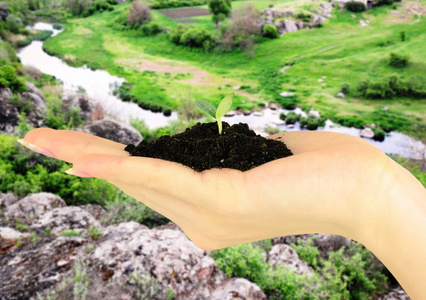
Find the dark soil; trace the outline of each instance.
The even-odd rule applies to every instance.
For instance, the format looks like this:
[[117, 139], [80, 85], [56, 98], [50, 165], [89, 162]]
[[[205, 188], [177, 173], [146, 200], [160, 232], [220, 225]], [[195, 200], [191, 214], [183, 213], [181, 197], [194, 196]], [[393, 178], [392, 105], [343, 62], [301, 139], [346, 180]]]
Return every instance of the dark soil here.
[[248, 125], [242, 123], [231, 126], [227, 122], [222, 122], [223, 126], [223, 131], [221, 135], [218, 134], [218, 127], [216, 122], [203, 124], [199, 123], [183, 132], [172, 136], [164, 136], [150, 143], [143, 141], [137, 146], [129, 144], [124, 150], [130, 153], [131, 156], [139, 156], [157, 158], [180, 163], [200, 172], [206, 170], [213, 168], [231, 168], [245, 171], [273, 160], [293, 155], [283, 142], [267, 139], [258, 135], [253, 131], [249, 129]]

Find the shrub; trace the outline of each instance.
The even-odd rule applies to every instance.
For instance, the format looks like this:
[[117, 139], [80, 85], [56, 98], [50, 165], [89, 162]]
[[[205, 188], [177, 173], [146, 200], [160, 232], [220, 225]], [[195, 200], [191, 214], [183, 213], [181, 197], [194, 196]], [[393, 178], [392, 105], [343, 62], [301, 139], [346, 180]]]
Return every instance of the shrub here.
[[308, 118], [301, 118], [300, 123], [303, 126], [307, 126], [305, 127], [309, 130], [315, 130], [319, 128], [317, 127], [321, 127], [325, 126], [325, 119], [323, 118], [317, 118], [313, 116], [309, 116]]
[[151, 12], [150, 8], [141, 2], [135, 1], [134, 1], [130, 7], [129, 5], [129, 12], [127, 20], [130, 25], [133, 26], [137, 26], [142, 25], [147, 23], [152, 20]]
[[23, 79], [17, 77], [16, 70], [12, 66], [8, 65], [3, 65], [0, 69], [0, 87], [10, 88], [13, 93], [19, 93], [27, 90], [26, 84], [25, 83]]
[[233, 11], [228, 27], [222, 28], [222, 35], [220, 43], [230, 52], [234, 46], [240, 47], [243, 50], [250, 54], [254, 51], [255, 38], [261, 34], [261, 27], [259, 26], [259, 22], [260, 14], [259, 10], [249, 3], [240, 10]]
[[222, 21], [227, 17], [228, 17], [231, 12], [231, 0], [210, 0], [208, 3], [208, 7], [211, 14], [212, 14], [212, 19], [214, 23], [215, 21], [216, 27], [218, 27], [218, 23]]
[[22, 21], [18, 18], [13, 15], [14, 14], [9, 14], [6, 19], [6, 28], [10, 31], [15, 34], [19, 34], [20, 32], [20, 28], [24, 27], [23, 26]]
[[175, 44], [179, 45], [182, 36], [189, 28], [182, 25], [178, 25], [178, 26], [172, 28], [172, 29], [169, 35], [170, 40]]
[[192, 28], [183, 33], [180, 39], [180, 44], [191, 47], [203, 47], [206, 40], [207, 41], [212, 41], [213, 39], [208, 31], [207, 31], [203, 29], [196, 28]]
[[162, 30], [158, 24], [154, 23], [148, 23], [150, 24], [143, 25], [140, 27], [140, 31], [141, 31], [143, 36], [149, 36], [156, 35], [162, 31]]
[[345, 3], [345, 9], [349, 10], [349, 11], [357, 13], [358, 12], [362, 12], [366, 10], [366, 7], [364, 3], [359, 1], [350, 1]]
[[384, 80], [380, 80], [382, 81], [373, 82], [369, 83], [367, 90], [365, 91], [365, 95], [367, 98], [378, 99], [391, 98], [395, 95], [394, 91], [390, 88], [389, 83]]
[[349, 95], [350, 93], [350, 85], [347, 83], [343, 83], [341, 86], [341, 92], [345, 94], [345, 95]]
[[300, 117], [300, 115], [295, 113], [296, 112], [290, 112], [286, 115], [285, 122], [287, 124], [293, 124], [297, 121], [299, 121]]
[[263, 36], [269, 38], [274, 39], [279, 37], [278, 31], [276, 27], [276, 26], [270, 24], [266, 24], [263, 29]]
[[408, 55], [402, 55], [394, 53], [390, 53], [389, 64], [389, 65], [393, 67], [402, 68], [407, 66], [409, 62], [409, 59]]
[[311, 16], [310, 14], [306, 14], [302, 12], [300, 12], [294, 15], [296, 16], [293, 16], [297, 19], [299, 19], [307, 23], [311, 21]]
[[383, 130], [379, 128], [373, 128], [375, 127], [371, 128], [374, 134], [373, 139], [377, 141], [381, 141], [380, 142], [384, 141], [386, 135], [384, 131]]

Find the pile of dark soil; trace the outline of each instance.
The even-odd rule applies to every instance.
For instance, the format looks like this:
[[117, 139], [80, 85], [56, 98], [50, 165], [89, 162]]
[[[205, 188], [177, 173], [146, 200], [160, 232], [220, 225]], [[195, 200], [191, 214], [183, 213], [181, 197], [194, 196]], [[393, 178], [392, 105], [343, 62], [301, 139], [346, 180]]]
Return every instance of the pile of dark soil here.
[[203, 124], [199, 123], [183, 132], [172, 136], [164, 136], [150, 143], [143, 141], [137, 146], [130, 144], [124, 150], [130, 153], [131, 156], [139, 156], [157, 158], [180, 163], [200, 172], [212, 168], [231, 168], [245, 171], [273, 160], [293, 155], [283, 142], [267, 139], [258, 135], [253, 131], [249, 129], [248, 125], [242, 123], [231, 126], [227, 122], [222, 122], [223, 126], [223, 132], [219, 136], [217, 123], [209, 123]]

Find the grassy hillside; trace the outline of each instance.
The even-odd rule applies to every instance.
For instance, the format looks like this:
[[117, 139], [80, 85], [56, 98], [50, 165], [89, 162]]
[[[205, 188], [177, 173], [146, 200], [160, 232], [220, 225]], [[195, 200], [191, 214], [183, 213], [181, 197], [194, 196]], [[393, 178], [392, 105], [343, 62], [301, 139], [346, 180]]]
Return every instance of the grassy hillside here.
[[[216, 103], [235, 86], [249, 86], [250, 88], [238, 91], [234, 106], [246, 109], [254, 108], [264, 101], [281, 101], [280, 91], [294, 90], [303, 108], [308, 109], [312, 106], [328, 118], [359, 118], [365, 123], [380, 123], [382, 118], [390, 120], [401, 119], [403, 125], [398, 125], [398, 130], [425, 138], [426, 133], [418, 128], [426, 123], [426, 103], [425, 99], [397, 98], [382, 100], [369, 100], [358, 97], [336, 98], [342, 84], [348, 84], [351, 91], [355, 91], [357, 84], [364, 80], [378, 81], [388, 75], [399, 74], [405, 81], [416, 75], [426, 77], [424, 51], [426, 47], [426, 21], [424, 16], [408, 15], [403, 19], [395, 15], [394, 10], [404, 11], [413, 3], [404, 1], [403, 8], [399, 5], [377, 7], [372, 11], [355, 14], [335, 9], [333, 16], [320, 28], [289, 33], [275, 40], [265, 40], [257, 45], [252, 60], [241, 49], [228, 52], [218, 49], [208, 53], [200, 49], [192, 49], [172, 44], [165, 32], [153, 37], [144, 37], [134, 30], [121, 31], [115, 30], [110, 26], [119, 15], [128, 11], [128, 2], [117, 6], [114, 11], [94, 15], [84, 19], [75, 19], [68, 22], [63, 33], [45, 43], [45, 47], [48, 51], [66, 59], [70, 63], [77, 65], [87, 64], [93, 67], [107, 70], [113, 74], [125, 77], [135, 87], [132, 93], [145, 102], [177, 110], [190, 90], [193, 99], [203, 99]], [[283, 5], [294, 6], [297, 2], [304, 10], [312, 8], [295, 1], [232, 1], [234, 9], [250, 2], [262, 10], [274, 4], [274, 10]], [[388, 65], [390, 52], [409, 56], [409, 65], [404, 68], [395, 68]], [[215, 35], [220, 35], [209, 16], [191, 17], [198, 22], [189, 25], [207, 29]], [[177, 23], [154, 10], [152, 21], [167, 29], [173, 28]], [[370, 21], [369, 26], [360, 26], [361, 19]], [[279, 71], [291, 62], [292, 66], [283, 73]], [[401, 40], [401, 32], [405, 33], [405, 41]], [[384, 114], [381, 109], [385, 106], [389, 109]]]

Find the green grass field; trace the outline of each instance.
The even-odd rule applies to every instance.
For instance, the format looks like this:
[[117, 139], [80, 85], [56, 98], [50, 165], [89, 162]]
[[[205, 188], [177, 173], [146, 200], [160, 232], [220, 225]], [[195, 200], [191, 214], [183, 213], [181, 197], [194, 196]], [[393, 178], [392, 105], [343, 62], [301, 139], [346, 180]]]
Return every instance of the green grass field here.
[[[342, 99], [335, 97], [344, 82], [354, 90], [358, 82], [366, 79], [375, 80], [397, 72], [405, 80], [414, 75], [426, 76], [426, 62], [424, 54], [426, 47], [426, 21], [423, 15], [418, 22], [413, 14], [402, 20], [391, 13], [392, 6], [382, 6], [368, 12], [356, 14], [334, 10], [333, 17], [327, 20], [322, 27], [285, 34], [278, 39], [265, 41], [256, 45], [254, 57], [250, 59], [247, 54], [238, 49], [230, 52], [217, 50], [208, 53], [200, 49], [192, 49], [172, 44], [165, 32], [153, 37], [140, 37], [133, 31], [115, 31], [108, 25], [119, 15], [128, 9], [128, 2], [117, 6], [113, 12], [106, 12], [83, 19], [75, 19], [67, 22], [65, 31], [56, 37], [45, 42], [45, 49], [77, 65], [87, 64], [93, 67], [107, 70], [112, 74], [124, 77], [135, 86], [133, 93], [145, 102], [173, 109], [179, 109], [183, 94], [191, 93], [194, 99], [204, 99], [216, 104], [228, 93], [233, 91], [232, 86], [248, 85], [257, 91], [253, 93], [239, 90], [233, 106], [247, 109], [254, 108], [263, 101], [276, 101], [280, 91], [294, 90], [303, 107], [313, 107], [328, 117], [347, 116], [356, 116], [370, 123], [375, 121], [373, 113], [377, 107], [388, 107], [390, 111], [401, 113], [415, 125], [400, 130], [410, 134], [417, 125], [426, 123], [426, 101], [422, 99], [399, 98], [383, 100], [368, 100], [349, 97]], [[231, 4], [236, 8], [250, 3], [262, 10], [273, 4], [273, 10], [286, 5], [294, 8], [297, 4], [303, 9], [309, 9], [306, 3], [291, 1], [236, 1]], [[409, 55], [410, 64], [402, 69], [395, 69], [387, 64], [391, 52]], [[210, 16], [191, 17], [197, 22], [189, 25], [203, 28], [219, 36]], [[152, 21], [169, 30], [178, 24], [154, 10]], [[282, 74], [278, 71], [291, 61], [293, 65]], [[369, 26], [363, 27], [358, 22], [362, 19], [370, 21]], [[269, 72], [278, 72], [278, 79], [264, 75]], [[266, 92], [273, 83], [276, 94]], [[406, 40], [401, 42], [400, 31], [405, 31]], [[416, 132], [420, 138], [426, 138], [426, 133]]]

